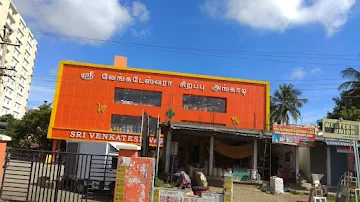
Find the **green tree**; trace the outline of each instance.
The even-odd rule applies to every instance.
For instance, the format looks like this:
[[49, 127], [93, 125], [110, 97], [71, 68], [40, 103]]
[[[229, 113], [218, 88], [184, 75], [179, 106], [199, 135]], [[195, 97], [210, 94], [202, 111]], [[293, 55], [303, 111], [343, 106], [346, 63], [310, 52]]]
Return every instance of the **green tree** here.
[[360, 94], [360, 72], [353, 68], [349, 67], [341, 72], [343, 78], [347, 79], [349, 80], [345, 82], [340, 85], [339, 88], [340, 91], [347, 92], [347, 96], [352, 97], [350, 96], [354, 96], [356, 99]]
[[51, 143], [52, 141], [47, 138], [47, 132], [50, 120], [51, 112], [51, 105], [46, 102], [44, 102], [44, 104], [40, 106], [36, 109], [30, 111], [25, 114], [20, 123], [17, 129], [17, 133], [21, 134], [25, 134], [24, 135], [25, 138], [23, 140], [24, 144], [28, 144], [34, 143], [39, 145], [39, 149], [43, 149], [46, 150], [51, 149]]
[[348, 79], [348, 81], [344, 82], [338, 87], [341, 92], [340, 97], [333, 98], [335, 105], [332, 112], [328, 112], [327, 117], [333, 119], [338, 119], [342, 118], [346, 120], [358, 121], [360, 118], [359, 109], [360, 111], [360, 72], [353, 68], [347, 68], [341, 72], [343, 78]]
[[49, 150], [52, 146], [52, 141], [47, 138], [47, 132], [50, 120], [51, 112], [51, 104], [45, 103], [37, 108], [39, 109], [34, 109], [26, 113], [21, 120], [14, 119], [13, 117], [9, 115], [5, 117], [1, 117], [0, 120], [4, 120], [8, 123], [8, 127], [5, 134], [13, 138], [10, 144], [11, 146], [18, 147], [25, 147], [29, 148], [33, 144], [37, 144], [39, 147], [39, 149]]
[[18, 127], [20, 120], [16, 119], [11, 115], [9, 114], [10, 115], [5, 115], [0, 117], [0, 122], [6, 122], [8, 125], [6, 130], [4, 134], [12, 138], [12, 140], [9, 144], [10, 146], [14, 146], [16, 145], [15, 143], [19, 142], [21, 138], [22, 137], [18, 137], [16, 130], [17, 126]]
[[304, 105], [309, 101], [306, 99], [300, 98], [302, 94], [302, 93], [299, 89], [293, 88], [295, 87], [291, 84], [284, 84], [279, 86], [279, 89], [275, 91], [274, 96], [271, 97], [270, 104], [271, 113], [270, 115], [272, 123], [283, 124], [289, 124], [290, 120], [291, 116], [296, 122], [301, 116], [300, 108]]

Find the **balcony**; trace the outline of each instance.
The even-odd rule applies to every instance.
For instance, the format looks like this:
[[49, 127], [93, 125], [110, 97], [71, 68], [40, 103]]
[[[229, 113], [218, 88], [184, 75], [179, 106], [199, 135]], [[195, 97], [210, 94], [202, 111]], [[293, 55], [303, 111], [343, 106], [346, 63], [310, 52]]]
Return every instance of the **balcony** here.
[[22, 44], [23, 36], [22, 38], [21, 34], [17, 34], [16, 38], [19, 44]]
[[[18, 64], [19, 60], [19, 58], [20, 54], [15, 54], [14, 52], [13, 57], [14, 60], [16, 60], [12, 62]], [[15, 65], [14, 64], [14, 66], [15, 66]]]
[[13, 90], [9, 89], [11, 88], [6, 88], [5, 93], [4, 92], [5, 97], [9, 98], [10, 102], [13, 94]]
[[9, 9], [8, 18], [12, 20], [14, 23], [15, 21], [14, 15], [11, 9]]
[[7, 86], [7, 88], [11, 89], [12, 90], [16, 89], [15, 88], [15, 87], [14, 83], [9, 82]]
[[24, 36], [25, 31], [22, 27], [21, 29], [21, 25], [20, 25], [18, 30], [20, 35], [21, 35], [22, 39]]
[[3, 105], [10, 108], [11, 100], [7, 99], [6, 100], [5, 98], [4, 103]]
[[12, 29], [13, 29], [13, 23], [10, 18], [7, 18], [6, 21], [5, 25], [9, 28]]
[[25, 66], [28, 66], [29, 62], [29, 56], [26, 56], [25, 54], [24, 58], [25, 62], [23, 63], [26, 63]]

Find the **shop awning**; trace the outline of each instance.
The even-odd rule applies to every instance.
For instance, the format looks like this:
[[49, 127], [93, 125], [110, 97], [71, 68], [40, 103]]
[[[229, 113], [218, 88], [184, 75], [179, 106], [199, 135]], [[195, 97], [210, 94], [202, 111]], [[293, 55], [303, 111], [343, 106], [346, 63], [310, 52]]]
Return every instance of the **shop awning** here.
[[332, 146], [353, 146], [353, 143], [351, 142], [337, 141], [323, 141], [327, 144], [325, 145]]
[[[267, 137], [262, 130], [255, 130], [236, 128], [232, 128], [220, 125], [212, 124], [191, 123], [181, 122], [174, 122], [169, 126], [174, 130], [185, 130], [207, 132], [215, 133], [220, 134], [225, 134], [237, 136], [251, 137], [260, 138], [265, 138]], [[165, 125], [168, 126], [168, 124]]]

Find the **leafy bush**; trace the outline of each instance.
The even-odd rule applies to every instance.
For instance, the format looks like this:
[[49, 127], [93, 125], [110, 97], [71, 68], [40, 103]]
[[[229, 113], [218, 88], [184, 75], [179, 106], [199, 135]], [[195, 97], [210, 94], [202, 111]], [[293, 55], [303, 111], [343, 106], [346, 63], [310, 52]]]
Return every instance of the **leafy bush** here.
[[175, 187], [175, 185], [166, 183], [162, 180], [157, 177], [155, 179], [155, 187], [167, 188], [171, 188]]

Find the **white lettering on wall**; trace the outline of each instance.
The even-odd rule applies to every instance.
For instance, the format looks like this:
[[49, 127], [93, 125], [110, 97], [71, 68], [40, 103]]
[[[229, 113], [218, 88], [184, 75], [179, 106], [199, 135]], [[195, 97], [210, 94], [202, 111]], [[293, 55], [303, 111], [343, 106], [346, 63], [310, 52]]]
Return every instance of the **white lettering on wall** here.
[[[69, 137], [75, 139], [84, 139], [97, 140], [110, 141], [114, 141], [132, 143], [140, 143], [142, 138], [138, 135], [117, 134], [109, 133], [88, 132], [82, 131], [70, 131], [69, 133]], [[154, 137], [150, 137], [150, 144], [156, 145], [156, 138]], [[163, 137], [161, 137], [160, 140], [160, 145], [163, 145]]]
[[212, 88], [212, 91], [217, 92], [226, 92], [237, 93], [241, 94], [246, 95], [247, 92], [246, 89], [242, 88], [227, 87], [226, 84], [223, 84], [223, 86], [218, 85], [214, 85]]
[[93, 71], [88, 72], [90, 73], [83, 73], [81, 74], [81, 78], [84, 80], [92, 80], [94, 78]]
[[[152, 79], [151, 77], [147, 77], [146, 79], [136, 76], [131, 76], [133, 77], [128, 76], [124, 77], [121, 73], [117, 75], [111, 75], [107, 73], [103, 73], [101, 76], [102, 81], [103, 80], [111, 81], [124, 82], [142, 84], [158, 86], [167, 87], [171, 87], [173, 83], [174, 82], [166, 80]], [[211, 89], [215, 92], [223, 92], [236, 93], [244, 95], [246, 95], [247, 91], [245, 88], [241, 88], [229, 87], [225, 84], [221, 85], [214, 85]], [[197, 82], [190, 82], [182, 81], [179, 85], [180, 88], [183, 88], [187, 90], [191, 90], [193, 89], [198, 90], [205, 91], [205, 86], [204, 84], [200, 84]], [[81, 74], [81, 78], [85, 80], [90, 80], [94, 78], [94, 72], [92, 71], [88, 73], [83, 73]]]
[[101, 80], [116, 81], [121, 82], [136, 83], [141, 84], [154, 85], [159, 86], [168, 87], [172, 86], [172, 81], [162, 80], [155, 80], [148, 77], [145, 79], [141, 78], [137, 76], [129, 77], [125, 77], [120, 74], [116, 76], [114, 75], [110, 75], [106, 73], [103, 73], [101, 78], [103, 79]]
[[187, 83], [186, 81], [182, 81], [179, 86], [181, 87], [179, 88], [185, 88], [186, 90], [197, 89], [204, 91], [205, 89], [205, 85], [199, 84], [197, 82], [193, 83]]

